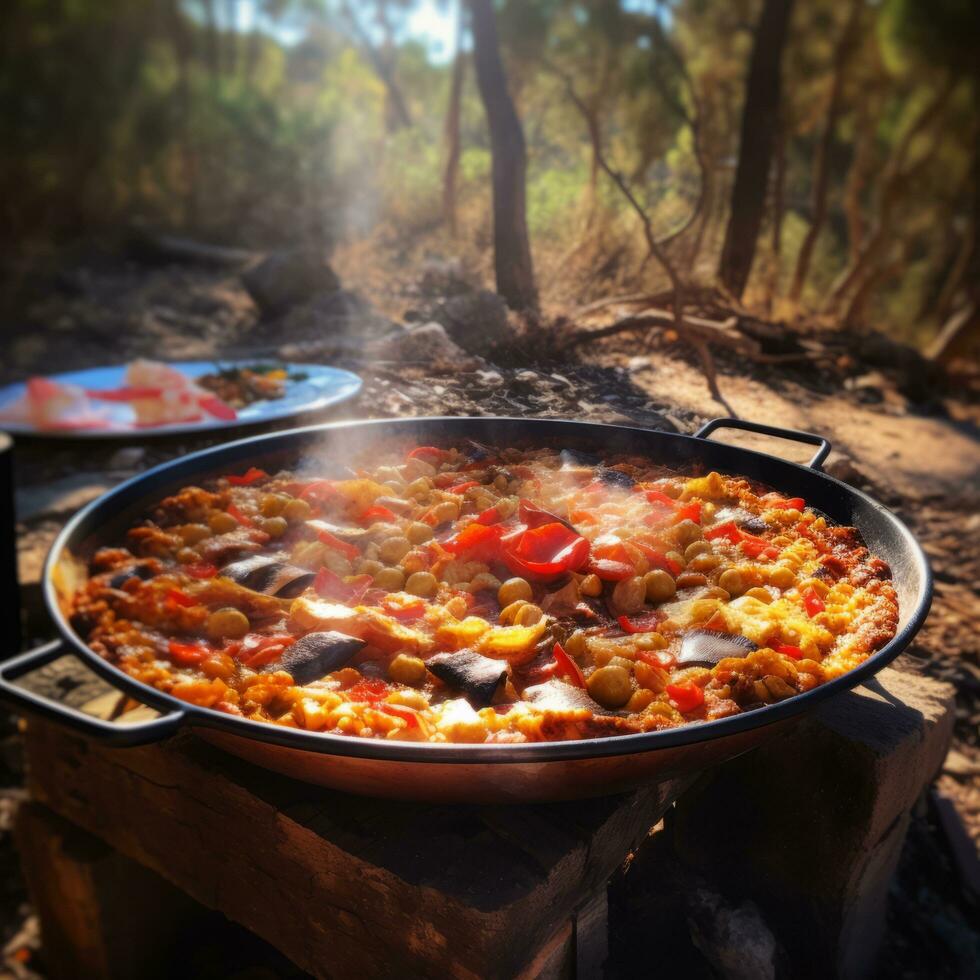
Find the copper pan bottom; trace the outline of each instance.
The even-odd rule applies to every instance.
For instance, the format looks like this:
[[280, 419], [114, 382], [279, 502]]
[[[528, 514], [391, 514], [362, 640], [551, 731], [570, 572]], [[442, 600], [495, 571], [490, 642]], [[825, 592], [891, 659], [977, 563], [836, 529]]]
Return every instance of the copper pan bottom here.
[[628, 791], [651, 781], [663, 781], [696, 772], [740, 755], [792, 726], [796, 717], [765, 727], [689, 745], [615, 756], [531, 763], [459, 763], [376, 760], [314, 752], [262, 742], [211, 729], [196, 729], [200, 737], [243, 760], [301, 781], [365, 796], [438, 803], [524, 803], [580, 799]]

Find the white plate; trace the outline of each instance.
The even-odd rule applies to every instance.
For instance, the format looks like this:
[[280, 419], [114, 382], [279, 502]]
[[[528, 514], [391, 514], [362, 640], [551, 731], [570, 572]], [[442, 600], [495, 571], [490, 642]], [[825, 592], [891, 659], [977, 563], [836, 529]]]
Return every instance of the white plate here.
[[[135, 434], [142, 436], [171, 435], [251, 425], [289, 418], [324, 408], [352, 398], [361, 389], [362, 381], [358, 376], [346, 370], [315, 364], [296, 364], [258, 359], [252, 360], [167, 362], [173, 367], [193, 379], [220, 369], [250, 367], [272, 363], [289, 374], [304, 374], [304, 380], [284, 380], [284, 397], [254, 402], [238, 411], [236, 419], [222, 420], [207, 416], [199, 421], [175, 423], [156, 426], [137, 426], [132, 408], [124, 402], [97, 402], [100, 411], [104, 409], [110, 424], [107, 428], [77, 429], [38, 428], [31, 422], [0, 420], [0, 429], [15, 434], [54, 438], [130, 438]], [[124, 386], [125, 366], [110, 366], [52, 375], [49, 380], [81, 386], [87, 389], [115, 389]], [[26, 385], [21, 382], [0, 388], [0, 416], [25, 394]]]

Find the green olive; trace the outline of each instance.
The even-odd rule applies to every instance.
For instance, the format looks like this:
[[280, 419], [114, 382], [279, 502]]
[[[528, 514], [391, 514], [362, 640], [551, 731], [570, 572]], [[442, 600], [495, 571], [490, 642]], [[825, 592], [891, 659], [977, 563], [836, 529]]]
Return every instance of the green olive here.
[[438, 583], [435, 577], [432, 573], [426, 571], [424, 572], [416, 572], [409, 576], [405, 584], [405, 591], [421, 597], [430, 597], [434, 595], [438, 588]]
[[380, 568], [374, 575], [374, 584], [380, 588], [390, 592], [398, 591], [402, 589], [405, 583], [405, 576], [401, 569], [394, 567]]
[[673, 530], [675, 538], [679, 545], [686, 547], [695, 541], [700, 540], [702, 536], [702, 527], [695, 522], [689, 519], [685, 519], [675, 525]]
[[596, 670], [590, 675], [587, 681], [587, 686], [590, 696], [603, 707], [617, 709], [625, 705], [632, 695], [632, 687], [629, 672], [621, 665], [607, 665]]
[[395, 564], [401, 560], [411, 549], [411, 542], [404, 536], [399, 535], [390, 537], [379, 543], [379, 559], [389, 564]]
[[229, 514], [223, 511], [217, 511], [208, 517], [208, 524], [212, 532], [216, 534], [221, 534], [230, 532], [236, 530], [239, 526], [238, 521]]
[[675, 596], [676, 586], [674, 579], [666, 570], [657, 569], [646, 573], [643, 579], [647, 601], [655, 603], [664, 602]]
[[266, 494], [261, 498], [260, 510], [263, 516], [268, 517], [273, 517], [282, 514], [285, 507], [290, 501], [289, 497], [279, 494]]
[[246, 615], [237, 609], [230, 607], [215, 610], [207, 617], [206, 630], [209, 637], [214, 640], [225, 638], [237, 639], [242, 637], [250, 630], [250, 623]]
[[711, 544], [703, 539], [692, 543], [685, 548], [684, 553], [684, 557], [688, 562], [700, 555], [710, 553], [712, 550]]
[[564, 644], [564, 648], [567, 654], [573, 657], [581, 657], [585, 655], [587, 651], [587, 639], [585, 634], [582, 630], [577, 630], [569, 635]]
[[186, 545], [193, 545], [206, 538], [211, 536], [212, 532], [210, 528], [203, 524], [194, 523], [181, 526], [177, 530], [178, 535]]
[[295, 498], [288, 501], [284, 506], [282, 512], [282, 516], [291, 523], [298, 523], [307, 520], [311, 516], [312, 510], [309, 504], [304, 500]]
[[514, 624], [520, 626], [531, 626], [539, 622], [542, 618], [544, 614], [540, 607], [531, 603], [526, 603], [519, 608], [514, 618]]
[[770, 571], [769, 580], [770, 584], [781, 590], [785, 590], [791, 588], [796, 582], [796, 575], [791, 569], [784, 565], [778, 565]]
[[520, 577], [515, 577], [507, 580], [500, 585], [498, 592], [498, 600], [501, 606], [505, 607], [520, 599], [530, 601], [533, 597], [533, 591], [531, 585], [524, 579]]
[[407, 539], [413, 544], [421, 544], [431, 539], [433, 535], [432, 528], [424, 522], [416, 521], [409, 525], [405, 532]]
[[643, 608], [646, 598], [646, 587], [642, 578], [637, 576], [618, 581], [614, 587], [611, 598], [612, 604], [619, 613], [631, 614], [639, 611]]
[[427, 673], [425, 664], [420, 658], [400, 653], [388, 664], [388, 674], [391, 680], [411, 686], [416, 686], [424, 682]]
[[742, 594], [746, 588], [745, 578], [737, 568], [727, 568], [720, 576], [718, 580], [718, 586], [726, 591], [732, 596], [737, 596]]
[[264, 519], [261, 523], [261, 529], [273, 538], [281, 537], [285, 533], [288, 528], [288, 524], [285, 518], [280, 516], [277, 516]]

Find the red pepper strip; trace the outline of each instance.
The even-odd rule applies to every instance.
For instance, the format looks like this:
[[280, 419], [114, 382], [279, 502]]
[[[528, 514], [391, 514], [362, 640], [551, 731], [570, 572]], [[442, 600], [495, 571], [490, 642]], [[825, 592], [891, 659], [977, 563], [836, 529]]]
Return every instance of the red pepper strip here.
[[183, 566], [183, 571], [192, 577], [198, 579], [205, 579], [213, 577], [217, 574], [217, 567], [213, 564], [209, 562], [197, 562]]
[[365, 678], [354, 685], [345, 692], [350, 700], [357, 701], [377, 702], [389, 693], [389, 686], [384, 682], [377, 679]]
[[397, 515], [390, 509], [382, 505], [375, 504], [365, 510], [360, 517], [360, 522], [365, 523], [371, 520], [397, 521]]
[[586, 685], [585, 679], [581, 670], [559, 643], [556, 642], [553, 651], [555, 666], [555, 673], [568, 678], [574, 686], [585, 689]]
[[371, 576], [365, 575], [354, 577], [348, 582], [326, 568], [321, 568], [318, 572], [313, 584], [314, 590], [323, 598], [332, 598], [346, 600], [359, 599], [372, 582]]
[[388, 593], [382, 598], [380, 604], [388, 614], [400, 620], [415, 620], [425, 613], [427, 605], [423, 599], [405, 596], [395, 595]]
[[776, 652], [784, 655], [796, 660], [802, 659], [803, 655], [801, 648], [793, 645], [782, 644], [775, 647]]
[[195, 599], [179, 589], [169, 589], [165, 594], [166, 599], [173, 602], [182, 607], [190, 607], [198, 604]]
[[812, 587], [804, 590], [801, 594], [807, 614], [811, 618], [825, 610], [825, 604]]
[[569, 522], [557, 515], [538, 507], [526, 499], [520, 499], [518, 513], [520, 520], [530, 528], [537, 528], [546, 524], [556, 523], [561, 524], [573, 531], [574, 529]]
[[768, 508], [773, 509], [793, 509], [801, 511], [805, 510], [805, 503], [804, 499], [800, 497], [788, 498], [783, 498], [774, 493], [770, 493], [761, 498]]
[[511, 567], [518, 565], [522, 571], [539, 576], [550, 576], [580, 569], [588, 559], [591, 546], [589, 541], [560, 523], [551, 523], [527, 530], [522, 534], [516, 545], [504, 558]]
[[470, 523], [452, 538], [443, 543], [443, 547], [449, 552], [473, 560], [478, 560], [486, 562], [498, 560], [500, 552], [500, 541], [503, 534], [503, 528], [499, 525], [485, 525], [477, 523]]
[[448, 491], [453, 494], [464, 494], [468, 489], [482, 485], [478, 482], [480, 481], [472, 480], [470, 481], [466, 481], [449, 488]]
[[407, 728], [417, 728], [420, 724], [419, 715], [416, 710], [404, 705], [394, 704], [388, 702], [377, 705], [378, 710], [395, 717], [401, 718], [408, 723]]
[[705, 531], [703, 537], [708, 540], [714, 540], [720, 538], [725, 538], [735, 545], [742, 540], [743, 535], [737, 526], [734, 521], [728, 521], [710, 528]]
[[114, 389], [86, 389], [86, 395], [90, 398], [102, 401], [112, 401], [123, 402], [138, 399], [149, 399], [162, 397], [165, 389], [158, 387], [146, 387], [124, 386]]
[[682, 571], [681, 565], [674, 559], [669, 558], [665, 553], [647, 544], [636, 539], [632, 539], [631, 543], [637, 548], [646, 556], [653, 567], [665, 570], [675, 577]]
[[356, 546], [347, 542], [343, 541], [328, 531], [324, 530], [320, 530], [317, 535], [320, 542], [335, 550], [339, 551], [350, 560], [356, 559], [360, 553]]
[[748, 556], [755, 558], [771, 548], [770, 542], [765, 539], [753, 535], [743, 534], [743, 538], [740, 543], [741, 550]]
[[180, 666], [193, 666], [201, 662], [210, 650], [201, 644], [191, 643], [182, 643], [172, 640], [168, 643], [168, 650], [172, 660]]
[[678, 522], [687, 519], [691, 520], [696, 523], [700, 524], [702, 519], [701, 514], [702, 505], [700, 501], [694, 501], [678, 509], [676, 516]]
[[657, 631], [656, 630], [662, 618], [658, 614], [654, 613], [632, 619], [624, 615], [618, 617], [618, 623], [625, 633], [632, 634]]
[[254, 522], [248, 517], [234, 504], [229, 504], [227, 508], [227, 513], [235, 519], [240, 525], [247, 527], [254, 527]]
[[648, 501], [652, 503], [659, 503], [667, 505], [673, 508], [677, 506], [677, 501], [658, 489], [648, 489], [643, 491], [646, 495]]
[[309, 503], [321, 503], [330, 498], [339, 496], [339, 492], [336, 487], [336, 481], [330, 480], [318, 480], [305, 485], [299, 492], [298, 497]]
[[198, 399], [198, 405], [209, 414], [218, 419], [229, 421], [237, 418], [237, 414], [234, 408], [233, 408], [221, 399], [215, 396], [209, 396]]
[[407, 459], [422, 459], [425, 461], [424, 457], [429, 457], [433, 458], [439, 462], [446, 460], [450, 455], [448, 451], [432, 446], [420, 446], [411, 450], [407, 455]]
[[676, 663], [676, 659], [673, 655], [666, 651], [641, 651], [637, 654], [638, 659], [642, 660], [652, 666], [665, 670], [673, 667]]
[[496, 506], [494, 506], [484, 511], [475, 518], [475, 523], [483, 525], [492, 525], [498, 523], [502, 518], [500, 513]]
[[632, 577], [634, 573], [634, 568], [631, 564], [603, 558], [592, 558], [587, 567], [587, 571], [606, 581], [620, 581]]
[[260, 480], [268, 477], [268, 473], [261, 469], [254, 467], [250, 467], [242, 476], [230, 475], [226, 478], [232, 486], [248, 486]]
[[670, 684], [666, 685], [666, 691], [678, 710], [684, 713], [690, 712], [702, 705], [704, 701], [704, 692], [700, 687], [692, 682], [687, 682], [679, 684]]
[[247, 666], [252, 667], [264, 666], [278, 658], [286, 647], [295, 642], [295, 637], [289, 634], [269, 635], [250, 633], [238, 644], [238, 648], [234, 651], [230, 648], [226, 651]]

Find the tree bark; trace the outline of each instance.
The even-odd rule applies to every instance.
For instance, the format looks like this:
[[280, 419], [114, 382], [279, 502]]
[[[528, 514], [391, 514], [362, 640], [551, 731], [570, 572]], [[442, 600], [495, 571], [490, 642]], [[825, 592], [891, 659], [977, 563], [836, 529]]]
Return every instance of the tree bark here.
[[457, 6], [457, 30], [456, 47], [445, 127], [445, 138], [447, 153], [443, 182], [443, 215], [452, 237], [457, 236], [457, 182], [461, 150], [460, 139], [460, 121], [461, 101], [465, 67], [465, 53], [462, 48], [463, 29], [463, 7], [461, 0]]
[[951, 76], [920, 111], [909, 128], [896, 145], [881, 176], [877, 215], [870, 235], [858, 254], [838, 276], [832, 285], [822, 312], [831, 312], [840, 306], [848, 293], [854, 288], [860, 289], [860, 284], [870, 272], [889, 242], [895, 207], [901, 198], [908, 180], [935, 155], [942, 133], [942, 119], [934, 132], [930, 146], [913, 164], [905, 168], [906, 158], [914, 139], [936, 120], [953, 90], [954, 84]]
[[494, 255], [497, 290], [512, 308], [536, 310], [538, 303], [526, 222], [526, 150], [522, 127], [509, 93], [499, 50], [495, 15], [492, 0], [469, 0], [474, 38], [474, 57], [477, 80], [487, 119], [491, 143], [494, 233]]
[[736, 298], [741, 298], [750, 274], [764, 211], [770, 165], [777, 127], [781, 85], [781, 62], [793, 0], [765, 0], [756, 28], [742, 115], [739, 153], [731, 199], [730, 211], [718, 273], [720, 281]]
[[384, 86], [389, 103], [391, 124], [394, 129], [412, 126], [412, 121], [407, 105], [390, 63], [376, 47], [360, 22], [350, 3], [345, 0], [342, 4], [342, 11], [352, 28], [362, 49]]
[[220, 61], [220, 54], [214, 0], [202, 0], [202, 5], [205, 24], [205, 50], [207, 69], [213, 83], [220, 75], [221, 68]]
[[785, 212], [785, 190], [787, 127], [784, 120], [780, 120], [775, 153], [775, 171], [772, 192], [771, 225], [771, 264], [766, 298], [767, 306], [770, 311], [778, 290], [781, 266], [782, 229]]
[[177, 0], [169, 0], [166, 7], [166, 14], [177, 67], [177, 78], [174, 92], [181, 161], [183, 215], [185, 223], [191, 218], [195, 210], [194, 192], [196, 187], [196, 178], [190, 125], [191, 97], [189, 82], [189, 63], [192, 52], [192, 41]]
[[856, 0], [852, 4], [848, 18], [834, 53], [832, 82], [827, 112], [814, 160], [811, 208], [811, 221], [798, 255], [789, 294], [790, 301], [798, 303], [806, 281], [814, 247], [826, 219], [831, 148], [842, 106], [843, 83], [847, 64], [856, 39], [863, 2]]

